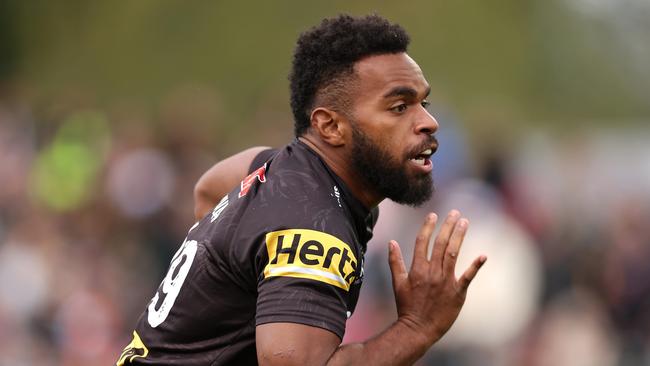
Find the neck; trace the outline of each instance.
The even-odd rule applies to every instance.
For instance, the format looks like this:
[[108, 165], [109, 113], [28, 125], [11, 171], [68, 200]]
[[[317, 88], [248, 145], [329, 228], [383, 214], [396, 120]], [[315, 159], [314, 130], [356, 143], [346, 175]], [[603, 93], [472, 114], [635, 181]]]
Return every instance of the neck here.
[[361, 176], [352, 169], [348, 158], [342, 153], [343, 149], [340, 147], [333, 147], [322, 142], [312, 136], [307, 134], [297, 138], [304, 143], [317, 153], [320, 157], [337, 176], [341, 178], [351, 192], [366, 208], [370, 209], [378, 205], [384, 198], [373, 190], [373, 188], [367, 186]]

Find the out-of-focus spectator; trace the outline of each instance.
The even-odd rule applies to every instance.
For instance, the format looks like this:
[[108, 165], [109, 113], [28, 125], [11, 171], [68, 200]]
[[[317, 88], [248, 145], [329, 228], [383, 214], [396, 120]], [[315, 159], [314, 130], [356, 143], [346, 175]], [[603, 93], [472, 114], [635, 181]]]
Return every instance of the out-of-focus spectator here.
[[[385, 244], [392, 238], [401, 243], [406, 263], [410, 263], [414, 236], [426, 212], [459, 208], [471, 222], [458, 267], [481, 252], [490, 257], [473, 284], [466, 306], [448, 336], [420, 361], [420, 365], [471, 366], [650, 365], [650, 133], [648, 126], [649, 3], [644, 0], [613, 1], [573, 0], [523, 4], [515, 1], [501, 10], [485, 14], [456, 5], [442, 7], [474, 22], [498, 13], [518, 20], [527, 31], [510, 29], [514, 23], [489, 23], [490, 30], [503, 31], [479, 40], [489, 46], [463, 54], [461, 46], [489, 27], [467, 27], [451, 18], [432, 23], [424, 10], [412, 25], [437, 24], [459, 27], [414, 52], [422, 54], [422, 66], [436, 58], [436, 67], [424, 69], [432, 86], [431, 112], [441, 122], [439, 151], [433, 158], [437, 191], [430, 203], [416, 209], [385, 201], [365, 259], [364, 285], [355, 315], [349, 320], [345, 341], [363, 340], [386, 327], [396, 317]], [[261, 69], [277, 73], [278, 53], [259, 69], [259, 56], [274, 49], [255, 27], [245, 27], [230, 13], [240, 6], [248, 20], [250, 7], [214, 2], [176, 19], [186, 4], [171, 8], [139, 4], [116, 8], [110, 2], [89, 2], [85, 6], [42, 5], [38, 12], [30, 2], [0, 2], [0, 243], [0, 365], [73, 365], [112, 364], [131, 337], [132, 326], [154, 293], [174, 254], [193, 222], [192, 191], [196, 180], [208, 167], [234, 151], [252, 145], [279, 145], [291, 139], [291, 120], [285, 81], [286, 59], [280, 76], [261, 73]], [[215, 46], [213, 52], [226, 63], [216, 64], [175, 32], [191, 23], [186, 34]], [[454, 92], [464, 117], [478, 114], [470, 123], [443, 108], [441, 90]], [[538, 116], [549, 123], [519, 121], [539, 109], [558, 109]], [[146, 87], [132, 87], [132, 75], [149, 81]], [[106, 26], [129, 18], [131, 27], [117, 29]], [[231, 40], [234, 26], [250, 38]], [[141, 67], [131, 69], [133, 58], [145, 56]], [[466, 29], [458, 45], [449, 37]], [[122, 49], [117, 44], [134, 38], [133, 46]], [[228, 14], [228, 22], [213, 21], [218, 14]], [[273, 3], [269, 8], [284, 14], [286, 9]], [[287, 28], [266, 36], [294, 33]], [[519, 43], [524, 51], [501, 46]], [[158, 46], [144, 41], [164, 37]], [[292, 17], [291, 26], [307, 17]], [[593, 116], [604, 120], [591, 124]]]
[[172, 165], [164, 152], [151, 149], [143, 149], [127, 153], [116, 160], [108, 173], [108, 194], [122, 214], [128, 217], [137, 219], [154, 214], [170, 201], [174, 189], [175, 175]]

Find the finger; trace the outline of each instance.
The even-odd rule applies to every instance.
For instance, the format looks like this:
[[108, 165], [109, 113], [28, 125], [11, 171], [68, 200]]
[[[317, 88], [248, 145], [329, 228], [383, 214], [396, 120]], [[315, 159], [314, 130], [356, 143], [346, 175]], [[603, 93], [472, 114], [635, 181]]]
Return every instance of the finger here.
[[437, 220], [437, 215], [434, 213], [429, 213], [425, 218], [425, 220], [416, 238], [412, 266], [412, 268], [417, 267], [416, 266], [427, 262], [427, 254], [430, 240], [436, 224]]
[[455, 267], [458, 255], [468, 227], [469, 221], [464, 218], [460, 218], [456, 224], [451, 235], [443, 260], [443, 271], [448, 274], [454, 274]]
[[389, 243], [389, 264], [391, 272], [393, 287], [395, 289], [399, 286], [399, 282], [408, 276], [407, 272], [399, 245], [396, 241], [392, 240]]
[[460, 287], [462, 291], [466, 291], [472, 281], [475, 277], [479, 270], [487, 260], [487, 256], [480, 256], [476, 258], [470, 266], [461, 277], [458, 282]]
[[460, 217], [460, 212], [456, 210], [450, 211], [437, 236], [435, 240], [431, 260], [434, 264], [433, 268], [441, 268], [444, 254], [451, 234], [456, 223]]

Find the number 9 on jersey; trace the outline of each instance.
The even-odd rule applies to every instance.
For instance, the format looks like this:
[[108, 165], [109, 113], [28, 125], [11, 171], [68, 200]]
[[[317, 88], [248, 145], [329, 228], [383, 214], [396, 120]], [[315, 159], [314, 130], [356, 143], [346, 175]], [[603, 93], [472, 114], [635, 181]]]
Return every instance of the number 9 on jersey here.
[[197, 242], [193, 240], [184, 242], [175, 255], [172, 260], [168, 271], [158, 290], [148, 306], [148, 313], [147, 320], [151, 327], [155, 328], [165, 321], [177, 297], [189, 271], [197, 251]]

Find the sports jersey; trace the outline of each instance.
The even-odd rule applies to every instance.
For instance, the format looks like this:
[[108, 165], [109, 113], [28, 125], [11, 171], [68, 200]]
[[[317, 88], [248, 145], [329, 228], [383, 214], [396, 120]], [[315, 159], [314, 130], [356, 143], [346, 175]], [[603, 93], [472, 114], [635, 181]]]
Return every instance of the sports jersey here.
[[216, 205], [213, 210], [191, 228], [186, 239], [173, 257], [167, 274], [136, 325], [132, 341], [124, 350], [116, 365], [256, 365], [255, 327], [264, 323], [283, 322], [298, 323], [326, 329], [343, 338], [346, 320], [354, 310], [363, 278], [363, 258], [377, 215], [377, 210], [370, 211], [354, 197], [346, 186], [308, 146], [297, 139], [281, 149], [264, 151], [254, 159], [248, 176]]

